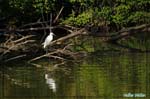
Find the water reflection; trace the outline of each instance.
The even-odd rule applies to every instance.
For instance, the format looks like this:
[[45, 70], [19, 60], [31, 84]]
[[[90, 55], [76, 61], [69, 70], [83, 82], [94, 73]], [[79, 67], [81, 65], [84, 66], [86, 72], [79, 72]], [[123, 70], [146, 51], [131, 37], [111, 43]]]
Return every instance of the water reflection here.
[[[135, 99], [139, 99], [139, 97], [144, 97], [145, 99], [149, 99], [150, 91], [150, 64], [149, 60], [150, 58], [150, 54], [146, 53], [147, 54], [141, 53], [103, 53], [93, 53], [85, 59], [81, 60], [79, 64], [73, 64], [73, 63], [63, 66], [57, 68], [52, 71], [48, 71], [48, 69], [34, 68], [36, 67], [29, 66], [29, 64], [24, 64], [24, 66], [17, 64], [11, 64], [4, 69], [0, 73], [0, 99], [4, 99], [6, 97], [15, 97], [19, 98], [34, 99], [46, 99], [44, 98], [52, 99], [56, 97], [61, 97], [61, 98], [65, 97], [65, 99], [78, 99], [82, 98], [87, 99], [96, 99], [94, 98], [103, 99], [118, 99], [116, 98], [122, 99], [132, 97]], [[44, 67], [46, 65], [41, 63]]]
[[45, 76], [46, 84], [47, 84], [49, 88], [53, 90], [53, 92], [56, 92], [56, 84], [55, 80], [51, 77], [51, 74], [45, 74]]

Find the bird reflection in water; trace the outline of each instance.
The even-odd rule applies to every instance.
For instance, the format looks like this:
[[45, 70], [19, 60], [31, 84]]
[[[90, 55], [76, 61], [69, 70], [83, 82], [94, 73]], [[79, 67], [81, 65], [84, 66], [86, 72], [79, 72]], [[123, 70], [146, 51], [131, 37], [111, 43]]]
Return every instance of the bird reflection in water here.
[[46, 74], [45, 75], [46, 83], [49, 87], [49, 88], [53, 90], [53, 92], [56, 92], [56, 84], [55, 80], [50, 76], [52, 75]]

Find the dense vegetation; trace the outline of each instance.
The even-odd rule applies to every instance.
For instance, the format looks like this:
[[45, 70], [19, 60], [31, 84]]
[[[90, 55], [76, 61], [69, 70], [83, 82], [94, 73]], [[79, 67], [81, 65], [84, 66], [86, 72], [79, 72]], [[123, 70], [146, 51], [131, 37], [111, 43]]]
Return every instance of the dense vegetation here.
[[133, 26], [138, 25], [145, 23], [149, 23], [150, 21], [150, 11], [149, 7], [150, 5], [150, 1], [148, 0], [1, 0], [0, 3], [0, 13], [1, 21], [3, 18], [6, 19], [6, 25], [21, 25], [27, 23], [34, 22], [42, 18], [42, 14], [48, 20], [47, 16], [49, 16], [49, 13], [52, 13], [54, 18], [56, 16], [62, 6], [64, 6], [64, 9], [61, 15], [60, 19], [58, 23], [65, 24], [69, 24], [75, 26], [82, 27], [88, 24], [90, 24], [98, 26], [105, 26], [107, 27], [109, 31], [116, 30], [120, 30], [121, 28]]

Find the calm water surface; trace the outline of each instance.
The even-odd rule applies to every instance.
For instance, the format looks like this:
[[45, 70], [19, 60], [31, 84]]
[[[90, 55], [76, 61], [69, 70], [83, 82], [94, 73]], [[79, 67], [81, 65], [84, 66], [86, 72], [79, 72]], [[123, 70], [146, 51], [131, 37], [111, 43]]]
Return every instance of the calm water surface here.
[[0, 99], [129, 99], [150, 99], [150, 54], [146, 53], [107, 53], [102, 54], [92, 53], [85, 58], [80, 61], [80, 63], [71, 63], [63, 66], [57, 67], [52, 66], [46, 61], [38, 62], [44, 67], [48, 67], [45, 69], [37, 68], [26, 63], [22, 62], [17, 62], [10, 64], [1, 66], [0, 75]]

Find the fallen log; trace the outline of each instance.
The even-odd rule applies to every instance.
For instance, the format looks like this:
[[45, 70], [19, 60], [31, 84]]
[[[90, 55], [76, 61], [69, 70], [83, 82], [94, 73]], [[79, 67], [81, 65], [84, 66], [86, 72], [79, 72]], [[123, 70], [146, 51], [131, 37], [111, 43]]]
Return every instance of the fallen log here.
[[147, 32], [149, 32], [150, 30], [150, 24], [143, 24], [143, 25], [132, 27], [125, 29], [122, 30], [118, 32], [114, 35], [110, 36], [106, 41], [111, 42], [113, 42], [128, 36], [131, 35], [138, 33]]
[[75, 31], [68, 35], [60, 38], [56, 40], [52, 41], [50, 45], [53, 45], [57, 43], [57, 42], [61, 42], [74, 37], [78, 35], [81, 35], [86, 34], [85, 30], [86, 32], [85, 28], [83, 28], [77, 31]]

